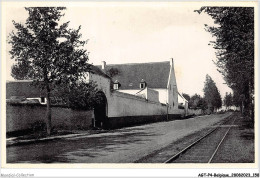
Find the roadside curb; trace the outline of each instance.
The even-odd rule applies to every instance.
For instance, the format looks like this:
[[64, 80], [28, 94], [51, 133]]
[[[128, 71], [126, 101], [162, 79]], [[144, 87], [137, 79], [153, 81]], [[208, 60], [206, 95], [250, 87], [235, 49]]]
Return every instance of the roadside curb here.
[[[6, 147], [14, 146], [23, 145], [34, 143], [38, 143], [47, 141], [60, 140], [58, 139], [70, 138], [80, 136], [91, 135], [96, 134], [107, 133], [108, 131], [107, 132], [91, 133], [86, 133], [76, 134], [78, 133], [72, 134], [64, 135], [48, 137], [44, 138], [36, 139], [20, 140], [10, 139], [11, 140], [6, 139]], [[13, 140], [15, 141], [12, 141]]]

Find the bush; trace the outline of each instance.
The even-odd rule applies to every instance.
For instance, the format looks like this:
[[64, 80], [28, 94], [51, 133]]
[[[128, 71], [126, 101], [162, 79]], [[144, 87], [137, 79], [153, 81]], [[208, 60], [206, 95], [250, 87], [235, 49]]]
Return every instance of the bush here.
[[78, 83], [70, 87], [70, 91], [68, 94], [68, 103], [70, 108], [77, 110], [88, 110], [92, 109], [97, 105], [101, 104], [105, 102], [103, 97], [101, 96], [99, 91], [101, 91], [97, 88], [97, 84], [93, 82], [87, 83], [81, 82], [83, 83]]

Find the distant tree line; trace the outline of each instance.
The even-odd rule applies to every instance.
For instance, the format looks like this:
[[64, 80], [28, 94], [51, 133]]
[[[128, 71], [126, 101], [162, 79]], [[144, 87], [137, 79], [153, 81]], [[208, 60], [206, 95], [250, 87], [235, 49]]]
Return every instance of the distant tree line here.
[[204, 90], [204, 95], [203, 97], [197, 94], [190, 96], [187, 94], [183, 93], [183, 97], [188, 101], [188, 104], [189, 108], [194, 109], [201, 109], [204, 111], [208, 110], [211, 113], [222, 107], [222, 101], [221, 96], [217, 87], [215, 83], [209, 75], [206, 75], [206, 79], [204, 83], [204, 87], [203, 92]]

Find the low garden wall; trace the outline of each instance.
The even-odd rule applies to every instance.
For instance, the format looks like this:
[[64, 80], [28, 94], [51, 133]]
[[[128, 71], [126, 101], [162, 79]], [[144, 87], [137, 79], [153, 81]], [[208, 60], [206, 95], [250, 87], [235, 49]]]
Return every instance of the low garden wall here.
[[199, 115], [203, 114], [202, 110], [200, 109], [188, 109], [188, 115]]
[[[7, 104], [6, 109], [6, 133], [11, 132], [23, 130], [31, 129], [35, 123], [45, 122], [46, 110], [46, 106], [32, 105], [13, 105]], [[85, 111], [73, 110], [68, 108], [56, 107], [52, 107], [52, 126], [55, 128], [70, 130], [78, 129], [76, 130], [86, 129], [90, 128], [92, 124], [93, 112], [94, 111]]]

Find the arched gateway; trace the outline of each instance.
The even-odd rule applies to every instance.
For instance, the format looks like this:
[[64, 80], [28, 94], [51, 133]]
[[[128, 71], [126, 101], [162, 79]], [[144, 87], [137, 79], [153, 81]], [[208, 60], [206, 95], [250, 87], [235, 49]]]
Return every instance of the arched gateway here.
[[94, 117], [93, 126], [96, 128], [105, 128], [107, 123], [107, 100], [105, 94], [101, 91], [96, 94], [98, 99], [98, 101], [94, 108]]

